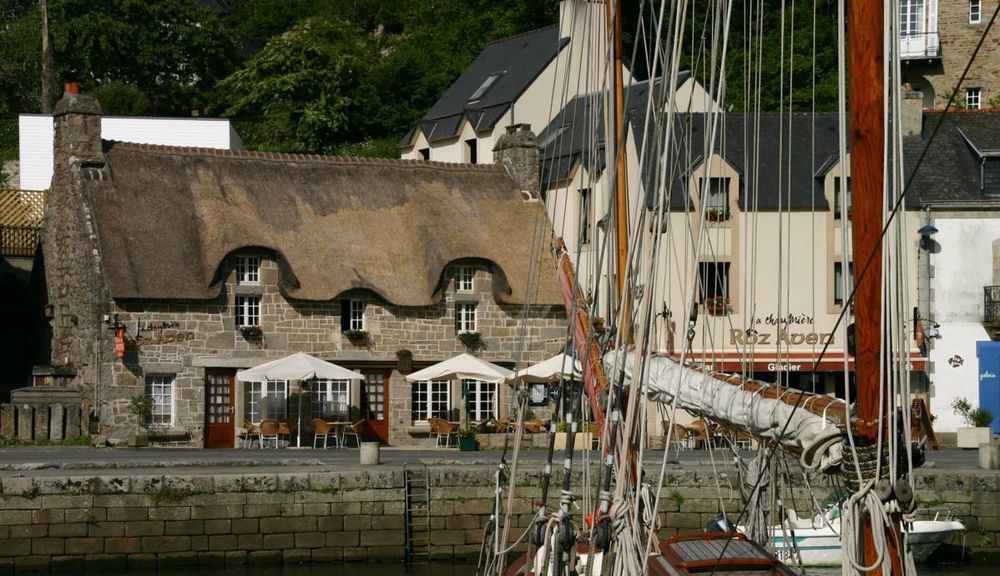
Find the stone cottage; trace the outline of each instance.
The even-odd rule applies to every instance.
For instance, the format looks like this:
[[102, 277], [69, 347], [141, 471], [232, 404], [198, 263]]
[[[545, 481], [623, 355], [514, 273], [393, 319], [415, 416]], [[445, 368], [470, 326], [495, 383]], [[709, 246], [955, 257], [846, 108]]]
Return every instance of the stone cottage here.
[[[262, 153], [127, 144], [100, 140], [100, 105], [90, 97], [66, 93], [55, 110], [55, 171], [43, 235], [44, 273], [51, 314], [51, 363], [68, 375], [64, 384], [79, 388], [95, 429], [105, 438], [127, 439], [143, 425], [161, 436], [197, 446], [233, 446], [245, 419], [255, 423], [265, 418], [307, 423], [313, 418], [367, 419], [365, 435], [396, 445], [414, 444], [427, 434], [427, 416], [456, 416], [465, 390], [474, 419], [503, 414], [506, 391], [477, 381], [405, 383], [404, 374], [467, 350], [459, 336], [476, 332], [483, 342], [480, 357], [505, 365], [542, 360], [560, 350], [566, 335], [566, 317], [548, 248], [551, 230], [542, 205], [518, 186], [501, 166]], [[364, 374], [364, 382], [318, 381], [300, 394], [297, 382], [236, 382], [235, 372], [300, 350]], [[137, 416], [129, 404], [136, 395], [152, 397], [152, 412]], [[498, 152], [499, 160], [525, 151], [515, 146]]]

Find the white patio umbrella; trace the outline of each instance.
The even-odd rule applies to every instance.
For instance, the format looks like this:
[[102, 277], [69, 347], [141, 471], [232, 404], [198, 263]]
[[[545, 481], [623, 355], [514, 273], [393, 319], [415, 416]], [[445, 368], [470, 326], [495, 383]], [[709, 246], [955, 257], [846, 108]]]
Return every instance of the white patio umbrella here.
[[[503, 367], [463, 352], [459, 355], [410, 374], [405, 377], [407, 381], [412, 382], [435, 380], [459, 380], [472, 379], [495, 383], [506, 382], [514, 378], [514, 372]], [[465, 406], [463, 401], [462, 414], [466, 414]]]
[[[364, 375], [323, 360], [302, 352], [298, 352], [286, 357], [264, 363], [253, 368], [237, 372], [236, 377], [239, 382], [256, 382], [269, 380], [302, 381], [318, 379], [343, 380], [364, 380]], [[301, 446], [301, 389], [299, 395], [297, 438], [297, 446]]]
[[578, 379], [582, 377], [582, 368], [581, 364], [578, 360], [574, 360], [571, 356], [561, 353], [531, 366], [518, 373], [518, 378], [526, 382], [535, 383], [545, 383], [557, 380], [563, 377], [572, 377]]

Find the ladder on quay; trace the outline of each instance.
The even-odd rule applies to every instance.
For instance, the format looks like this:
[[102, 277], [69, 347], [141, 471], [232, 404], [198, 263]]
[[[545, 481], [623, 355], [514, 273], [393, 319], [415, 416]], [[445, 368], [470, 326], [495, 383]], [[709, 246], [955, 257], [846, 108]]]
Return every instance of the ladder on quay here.
[[404, 465], [406, 540], [406, 554], [408, 562], [429, 562], [430, 558], [431, 535], [430, 518], [430, 480], [428, 468], [425, 464], [409, 464]]

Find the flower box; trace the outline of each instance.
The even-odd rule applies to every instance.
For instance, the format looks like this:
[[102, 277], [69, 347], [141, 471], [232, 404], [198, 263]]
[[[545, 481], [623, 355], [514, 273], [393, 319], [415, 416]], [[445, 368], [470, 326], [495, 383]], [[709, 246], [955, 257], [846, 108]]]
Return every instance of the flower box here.
[[370, 335], [366, 330], [347, 330], [343, 334], [352, 345], [360, 347], [365, 347], [369, 346], [371, 342]]
[[244, 338], [249, 341], [260, 341], [264, 335], [260, 326], [240, 326], [240, 331]]

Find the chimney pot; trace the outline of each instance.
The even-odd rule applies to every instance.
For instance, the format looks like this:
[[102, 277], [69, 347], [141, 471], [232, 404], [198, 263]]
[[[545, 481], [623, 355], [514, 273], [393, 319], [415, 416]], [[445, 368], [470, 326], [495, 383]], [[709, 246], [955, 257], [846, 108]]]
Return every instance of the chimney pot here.
[[80, 94], [78, 82], [69, 82], [64, 84], [64, 92], [75, 94]]

